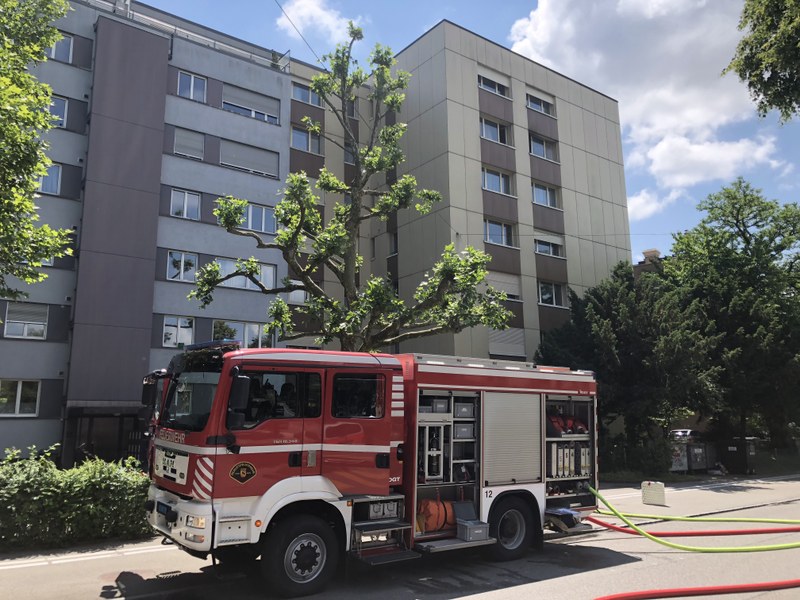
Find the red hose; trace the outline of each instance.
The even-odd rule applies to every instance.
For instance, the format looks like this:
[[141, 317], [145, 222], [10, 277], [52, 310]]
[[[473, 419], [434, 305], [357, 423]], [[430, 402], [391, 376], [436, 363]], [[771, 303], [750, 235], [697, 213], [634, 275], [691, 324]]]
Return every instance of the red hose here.
[[[787, 527], [750, 529], [716, 530], [673, 531], [648, 531], [648, 534], [659, 537], [693, 537], [716, 536], [739, 535], [768, 534], [777, 533], [800, 532], [800, 526]], [[627, 528], [618, 526], [593, 517], [586, 517], [583, 519], [614, 531], [635, 535], [639, 535], [638, 533]]]
[[800, 579], [782, 581], [745, 584], [699, 587], [665, 589], [661, 590], [645, 590], [633, 592], [627, 592], [599, 597], [594, 600], [642, 600], [660, 598], [695, 596], [742, 593], [756, 591], [767, 591], [800, 587]]

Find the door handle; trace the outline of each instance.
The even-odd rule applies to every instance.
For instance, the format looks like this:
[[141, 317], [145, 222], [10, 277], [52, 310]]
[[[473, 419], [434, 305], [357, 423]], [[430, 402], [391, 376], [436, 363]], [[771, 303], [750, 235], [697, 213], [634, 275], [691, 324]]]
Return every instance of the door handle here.
[[288, 467], [301, 467], [302, 459], [302, 452], [290, 452], [288, 456]]

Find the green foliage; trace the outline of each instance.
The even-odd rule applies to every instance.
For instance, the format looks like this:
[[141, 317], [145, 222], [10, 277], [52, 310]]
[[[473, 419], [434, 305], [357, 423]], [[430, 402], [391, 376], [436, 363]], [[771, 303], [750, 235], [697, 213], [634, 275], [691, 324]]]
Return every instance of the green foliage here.
[[19, 450], [6, 450], [6, 456], [0, 463], [0, 550], [58, 547], [103, 539], [135, 539], [153, 534], [144, 517], [144, 503], [150, 481], [133, 458], [116, 463], [93, 458], [72, 469], [59, 470], [51, 459], [52, 448], [40, 453], [31, 447], [29, 458], [22, 458]]
[[665, 274], [687, 291], [687, 299], [700, 304], [709, 324], [722, 337], [713, 358], [721, 368], [720, 377], [725, 403], [717, 413], [718, 419], [737, 424], [737, 434], [745, 428], [747, 415], [759, 413], [767, 424], [773, 440], [787, 442], [787, 424], [800, 418], [796, 383], [800, 377], [800, 210], [796, 203], [781, 204], [765, 199], [761, 192], [740, 178], [717, 193], [711, 195], [698, 206], [708, 214], [694, 229], [674, 236], [673, 257], [665, 263]]
[[761, 116], [765, 115], [772, 109], [778, 109], [782, 121], [787, 121], [800, 111], [800, 3], [796, 0], [745, 0], [738, 28], [746, 32], [739, 43], [734, 58], [724, 72], [734, 71], [747, 86]]
[[[403, 302], [389, 280], [362, 274], [363, 259], [357, 248], [369, 221], [386, 221], [398, 211], [413, 208], [425, 215], [442, 197], [437, 191], [420, 189], [414, 176], [406, 175], [387, 185], [387, 176], [405, 159], [399, 144], [407, 125], [387, 122], [387, 116], [400, 112], [410, 75], [401, 71], [391, 71], [396, 62], [390, 49], [377, 45], [369, 57], [369, 70], [362, 69], [352, 57], [353, 44], [363, 38], [362, 31], [350, 23], [350, 40], [323, 58], [329, 69], [313, 78], [311, 86], [341, 126], [345, 139], [328, 136], [319, 123], [306, 118], [303, 122], [308, 131], [325, 137], [328, 144], [352, 151], [355, 174], [351, 181], [342, 181], [324, 167], [319, 174], [315, 187], [329, 195], [348, 195], [348, 203], [338, 202], [323, 223], [319, 202], [305, 173], [292, 173], [287, 178], [283, 198], [274, 209], [278, 230], [269, 242], [255, 232], [241, 228], [248, 202], [228, 196], [219, 199], [215, 214], [228, 233], [254, 239], [257, 249], [279, 249], [291, 275], [273, 288], [259, 282], [257, 258], [239, 261], [236, 270], [224, 275], [216, 262], [197, 270], [196, 289], [189, 294], [205, 307], [212, 302], [215, 288], [231, 278], [245, 276], [264, 293], [274, 298], [268, 308], [269, 329], [277, 332], [284, 341], [313, 335], [319, 345], [336, 342], [342, 350], [374, 351], [405, 340], [482, 325], [502, 330], [510, 313], [503, 307], [504, 295], [484, 285], [489, 255], [470, 247], [458, 253], [449, 245], [410, 295], [413, 301]], [[363, 89], [372, 108], [369, 119], [358, 113], [360, 140], [355, 136], [346, 108]], [[305, 305], [290, 305], [276, 295], [297, 290], [306, 292]], [[318, 283], [322, 268], [332, 275], [341, 290], [324, 288]]]
[[47, 276], [40, 271], [43, 261], [70, 253], [68, 231], [52, 229], [49, 225], [38, 225], [37, 207], [34, 203], [39, 180], [50, 163], [44, 153], [46, 147], [40, 135], [52, 126], [49, 112], [50, 88], [38, 82], [30, 72], [30, 67], [45, 61], [45, 52], [60, 37], [52, 23], [66, 13], [68, 6], [67, 0], [0, 0], [0, 147], [3, 151], [0, 155], [0, 298], [16, 299], [27, 295], [13, 286], [15, 282], [7, 280], [10, 276], [28, 284], [42, 281]]
[[624, 414], [626, 429], [626, 447], [629, 454], [642, 446], [654, 430], [662, 437], [672, 421], [687, 410], [710, 411], [718, 399], [719, 390], [716, 384], [719, 369], [710, 362], [710, 354], [719, 340], [708, 332], [699, 303], [685, 303], [681, 290], [656, 273], [644, 273], [635, 278], [630, 264], [621, 263], [614, 268], [610, 277], [586, 292], [582, 299], [571, 293], [571, 321], [563, 327], [546, 335], [537, 353], [537, 361], [595, 370], [598, 382], [599, 418], [605, 419]]

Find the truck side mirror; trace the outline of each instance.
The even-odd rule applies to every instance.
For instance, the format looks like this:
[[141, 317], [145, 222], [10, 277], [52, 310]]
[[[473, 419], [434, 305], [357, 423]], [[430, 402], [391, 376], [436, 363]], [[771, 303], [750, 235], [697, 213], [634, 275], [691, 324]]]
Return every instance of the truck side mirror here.
[[157, 397], [158, 385], [155, 381], [151, 383], [147, 383], [142, 386], [142, 390], [141, 403], [143, 406], [150, 407], [154, 406]]
[[246, 408], [249, 398], [251, 379], [247, 376], [240, 375], [233, 378], [228, 405], [228, 410], [241, 410]]

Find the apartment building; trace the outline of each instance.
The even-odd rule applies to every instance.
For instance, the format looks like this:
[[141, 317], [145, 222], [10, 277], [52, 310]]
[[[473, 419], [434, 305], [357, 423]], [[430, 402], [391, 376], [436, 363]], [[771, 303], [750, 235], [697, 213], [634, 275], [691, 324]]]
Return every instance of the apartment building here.
[[[252, 347], [277, 344], [262, 333], [269, 300], [245, 281], [229, 280], [206, 310], [188, 298], [197, 269], [215, 259], [231, 270], [237, 257], [255, 255], [262, 264], [262, 281], [272, 286], [292, 276], [277, 250], [257, 251], [251, 239], [232, 236], [216, 225], [215, 198], [229, 194], [251, 201], [245, 227], [267, 236], [275, 230], [274, 208], [289, 172], [304, 170], [313, 178], [323, 165], [347, 181], [354, 169], [349, 153], [302, 128], [304, 115], [321, 122], [327, 135], [342, 139], [341, 127], [308, 86], [317, 68], [136, 2], [71, 0], [72, 11], [56, 24], [64, 36], [35, 74], [52, 87], [59, 126], [47, 134], [53, 165], [41, 184], [40, 211], [43, 222], [73, 230], [75, 254], [47, 265], [48, 280], [28, 288], [25, 302], [0, 301], [0, 386], [0, 437], [3, 446], [42, 447], [61, 441], [65, 464], [87, 452], [110, 458], [137, 452], [140, 442], [138, 416], [142, 375], [165, 366], [180, 345], [224, 337], [235, 338]], [[445, 200], [430, 216], [400, 214], [389, 222], [364, 231], [365, 269], [395, 278], [401, 293], [407, 295], [447, 242], [482, 246], [493, 255], [491, 281], [508, 292], [515, 321], [508, 332], [471, 331], [424, 341], [426, 351], [531, 359], [541, 332], [566, 319], [566, 286], [582, 289], [599, 281], [617, 260], [630, 258], [616, 102], [450, 23], [443, 21], [398, 55], [401, 67], [414, 73], [402, 119], [409, 123], [404, 170], [415, 174], [422, 185], [442, 190]], [[349, 110], [355, 131], [368, 104], [362, 96]], [[330, 214], [338, 196], [320, 197], [322, 212]], [[303, 303], [303, 293], [284, 296], [289, 303]], [[308, 338], [291, 344], [313, 346]]]
[[401, 295], [409, 295], [445, 245], [452, 242], [459, 251], [470, 244], [492, 255], [488, 281], [508, 294], [507, 308], [513, 313], [509, 329], [493, 332], [484, 327], [402, 344], [400, 351], [422, 351], [456, 355], [531, 360], [543, 334], [568, 320], [568, 287], [579, 293], [600, 282], [617, 262], [631, 258], [618, 105], [613, 99], [450, 22], [442, 21], [397, 54], [398, 67], [413, 74], [401, 117], [409, 126], [403, 145], [408, 159], [397, 172], [414, 174], [421, 186], [441, 191], [444, 199], [430, 215], [420, 217], [409, 210], [398, 214], [397, 221], [374, 233], [389, 240], [380, 245], [390, 256], [376, 261], [376, 272], [395, 273]]

